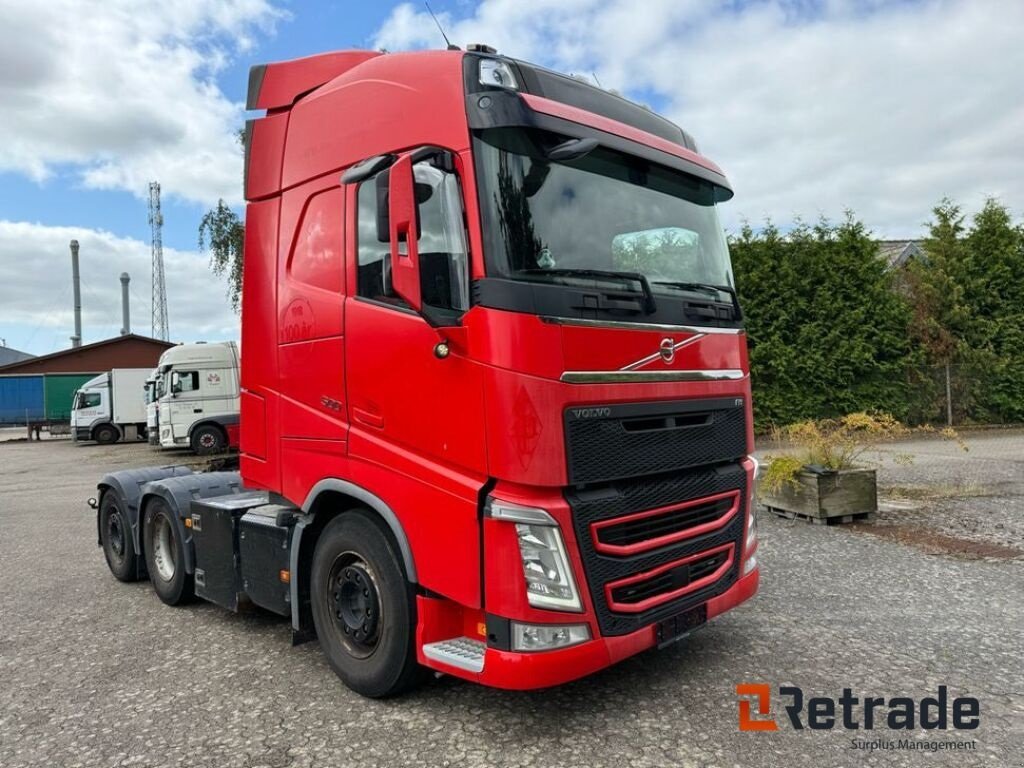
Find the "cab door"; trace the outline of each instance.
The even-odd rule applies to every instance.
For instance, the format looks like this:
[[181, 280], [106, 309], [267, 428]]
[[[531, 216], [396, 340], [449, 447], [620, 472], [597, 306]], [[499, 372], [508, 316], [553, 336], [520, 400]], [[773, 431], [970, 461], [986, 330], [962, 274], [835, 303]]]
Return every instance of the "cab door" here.
[[386, 170], [349, 187], [349, 217], [350, 289], [345, 308], [346, 342], [345, 349], [352, 471], [368, 489], [385, 499], [394, 509], [411, 540], [421, 584], [463, 603], [479, 604], [479, 542], [477, 524], [477, 494], [486, 477], [482, 375], [479, 367], [469, 359], [464, 345], [451, 344], [448, 356], [439, 356], [438, 342], [458, 332], [461, 315], [469, 309], [469, 260], [459, 179], [454, 167], [440, 168], [431, 157], [412, 165], [418, 221], [416, 245], [422, 310], [449, 327], [435, 328], [395, 292], [391, 278], [391, 247], [388, 222], [390, 171]]

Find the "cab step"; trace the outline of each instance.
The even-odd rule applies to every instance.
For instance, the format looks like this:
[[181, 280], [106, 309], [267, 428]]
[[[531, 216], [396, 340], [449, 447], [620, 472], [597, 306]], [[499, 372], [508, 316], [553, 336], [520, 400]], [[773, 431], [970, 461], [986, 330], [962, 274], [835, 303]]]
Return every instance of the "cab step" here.
[[423, 655], [429, 659], [475, 673], [483, 672], [486, 647], [486, 643], [463, 636], [427, 644], [423, 646]]

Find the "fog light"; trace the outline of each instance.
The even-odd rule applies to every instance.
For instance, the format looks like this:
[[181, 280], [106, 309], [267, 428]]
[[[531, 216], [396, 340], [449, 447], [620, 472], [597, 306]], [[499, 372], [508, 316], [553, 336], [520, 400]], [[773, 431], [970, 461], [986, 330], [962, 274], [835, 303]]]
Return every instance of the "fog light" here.
[[514, 651], [523, 652], [544, 651], [567, 647], [587, 641], [591, 639], [589, 628], [587, 624], [563, 625], [534, 625], [511, 622], [512, 636], [512, 647]]
[[533, 607], [558, 610], [582, 611], [580, 600], [559, 526], [546, 510], [516, 505], [493, 499], [489, 503], [489, 514], [493, 518], [514, 523], [517, 536], [529, 604]]

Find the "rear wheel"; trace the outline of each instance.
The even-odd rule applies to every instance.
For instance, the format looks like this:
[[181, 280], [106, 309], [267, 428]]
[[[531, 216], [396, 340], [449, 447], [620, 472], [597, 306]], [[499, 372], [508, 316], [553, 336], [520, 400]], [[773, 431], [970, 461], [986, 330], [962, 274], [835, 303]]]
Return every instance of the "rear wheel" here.
[[103, 424], [95, 428], [93, 435], [94, 440], [98, 443], [103, 444], [110, 444], [116, 442], [119, 435], [118, 431], [113, 425]]
[[207, 455], [224, 452], [227, 446], [227, 440], [223, 431], [220, 427], [213, 425], [204, 425], [197, 428], [193, 433], [191, 439], [191, 445], [192, 449], [196, 454], [203, 455]]
[[177, 527], [165, 502], [160, 499], [152, 499], [146, 507], [143, 530], [146, 562], [153, 588], [161, 600], [169, 605], [178, 605], [190, 601], [194, 595], [193, 575], [186, 573], [183, 543], [180, 539]]
[[379, 698], [401, 693], [416, 682], [418, 675], [414, 643], [415, 617], [414, 597], [394, 548], [381, 528], [363, 512], [355, 510], [332, 520], [320, 535], [314, 554], [312, 570], [312, 609], [319, 642], [333, 669], [348, 687], [364, 696]]
[[131, 537], [131, 530], [119, 499], [114, 491], [108, 490], [101, 498], [99, 514], [100, 539], [108, 566], [115, 577], [120, 581], [128, 582], [137, 581], [137, 557]]

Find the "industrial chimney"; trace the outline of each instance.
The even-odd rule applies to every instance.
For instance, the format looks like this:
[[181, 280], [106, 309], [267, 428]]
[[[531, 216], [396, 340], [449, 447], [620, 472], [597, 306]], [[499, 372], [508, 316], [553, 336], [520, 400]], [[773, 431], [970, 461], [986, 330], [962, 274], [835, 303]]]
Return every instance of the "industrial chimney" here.
[[130, 322], [129, 295], [129, 287], [130, 277], [127, 272], [122, 272], [120, 276], [122, 291], [122, 314], [123, 318], [122, 322], [121, 335], [127, 335], [131, 333]]
[[72, 266], [75, 334], [71, 337], [72, 348], [76, 348], [81, 346], [82, 340], [80, 274], [79, 267], [79, 244], [77, 240], [73, 239], [70, 243]]

